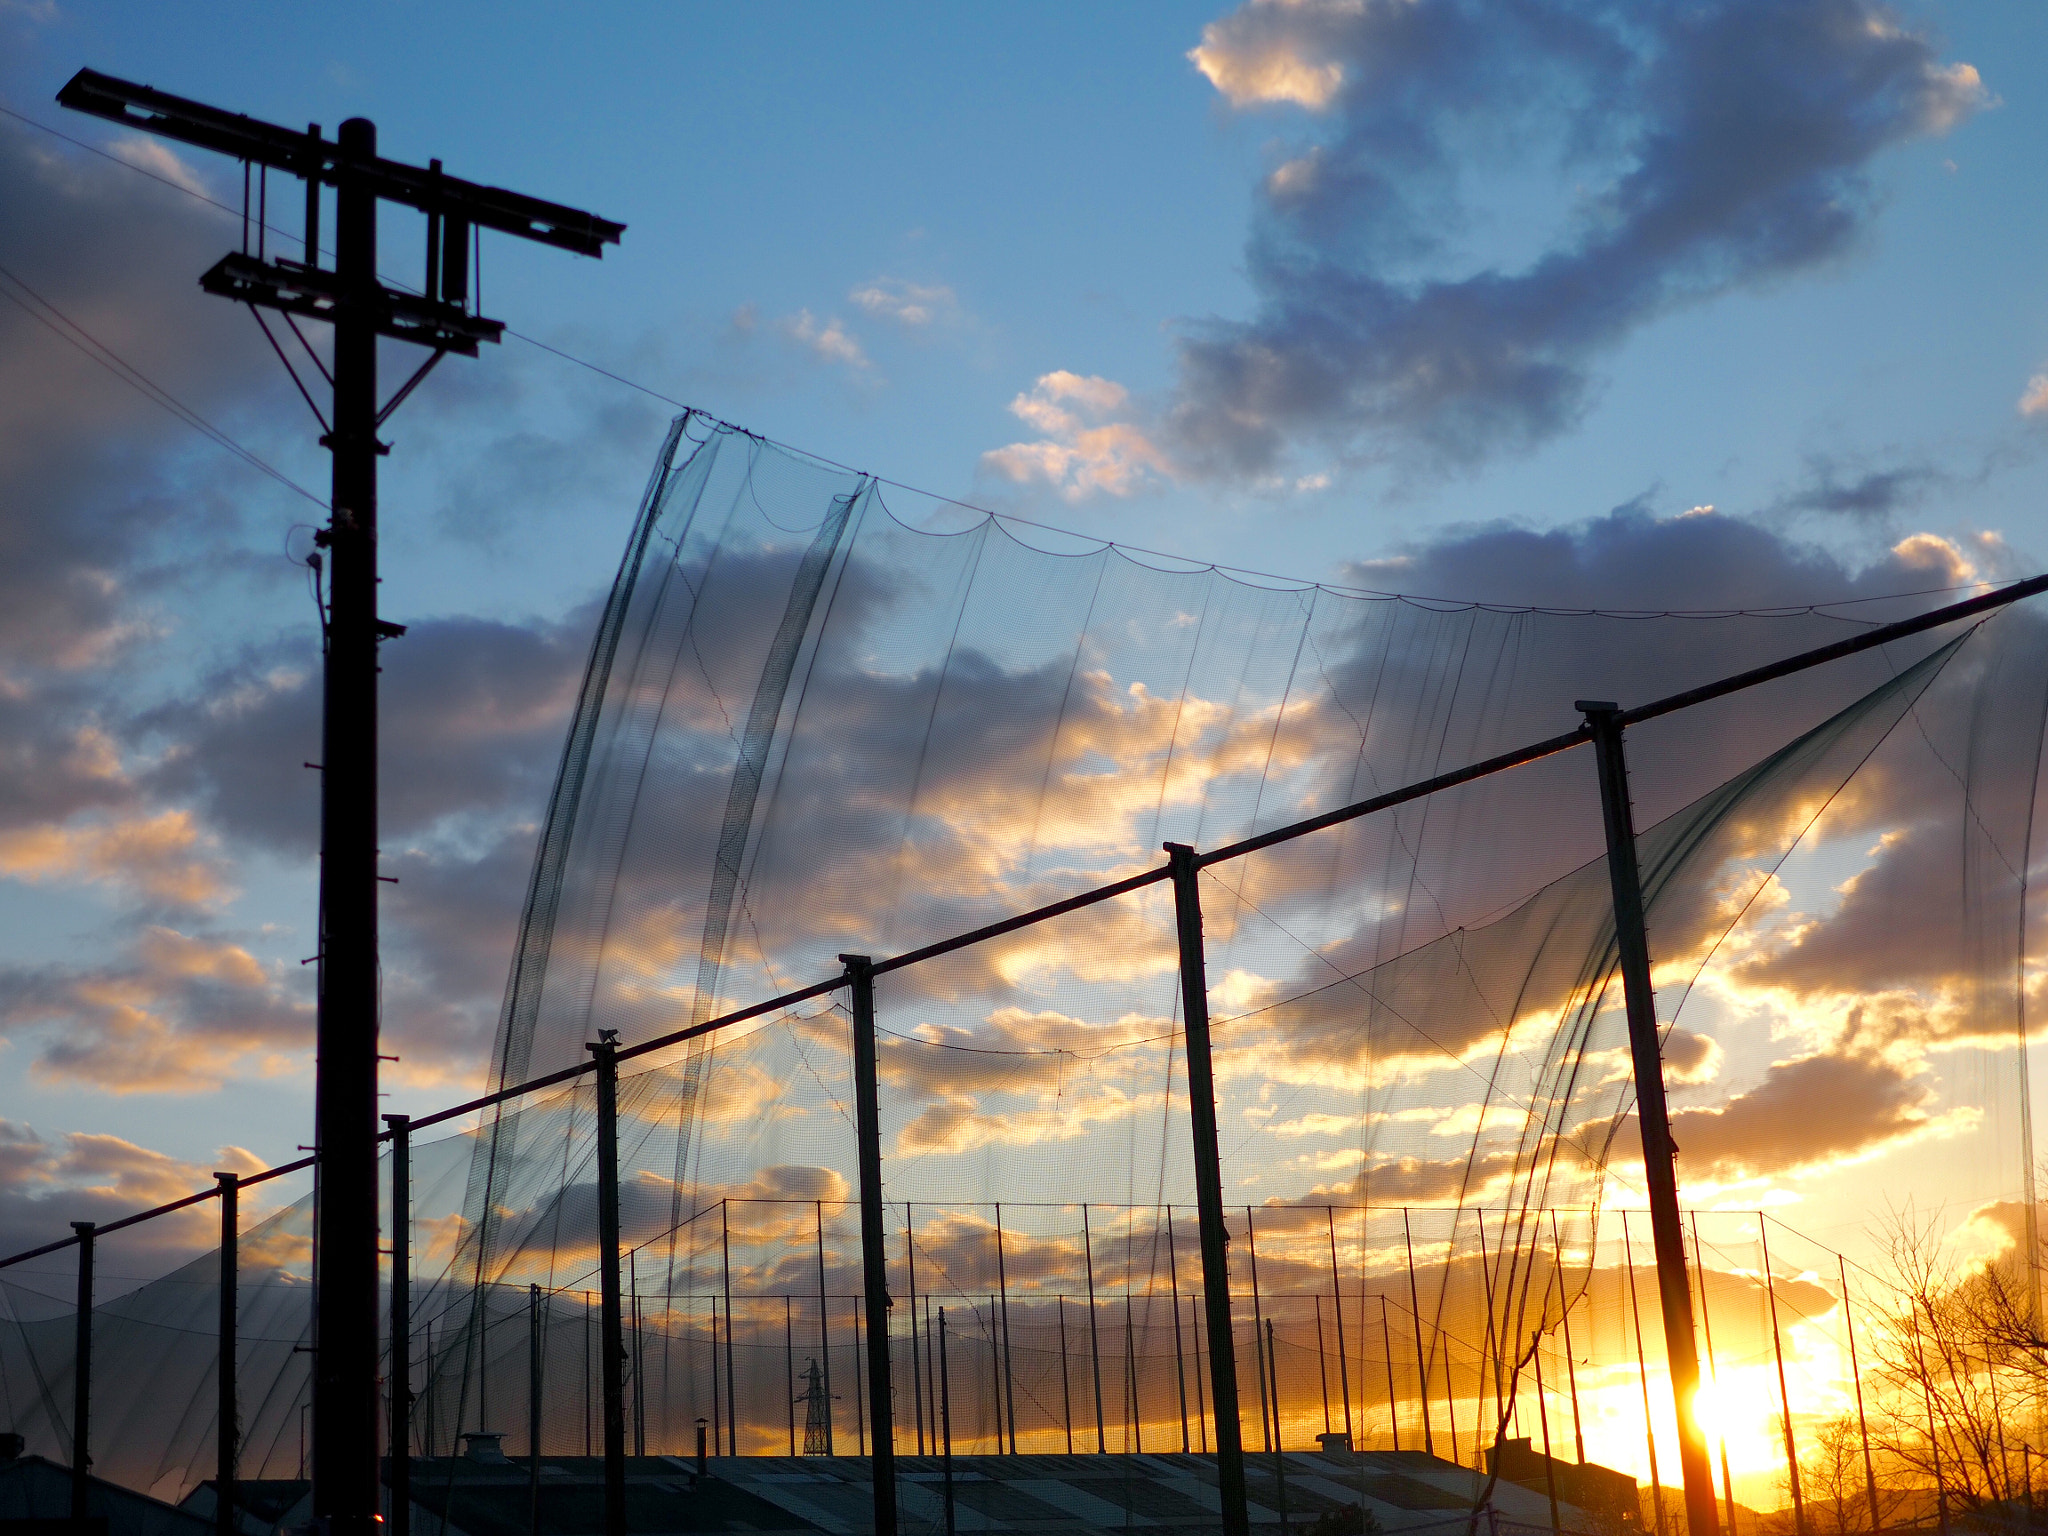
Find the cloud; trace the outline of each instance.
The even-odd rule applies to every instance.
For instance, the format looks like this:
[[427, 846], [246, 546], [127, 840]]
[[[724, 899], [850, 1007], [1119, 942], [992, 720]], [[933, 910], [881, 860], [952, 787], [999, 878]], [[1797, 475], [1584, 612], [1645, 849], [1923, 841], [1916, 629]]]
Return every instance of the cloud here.
[[1205, 27], [1203, 42], [1186, 55], [1234, 107], [1287, 103], [1318, 111], [1328, 106], [1344, 80], [1344, 67], [1338, 59], [1313, 59], [1305, 55], [1300, 40], [1285, 23], [1285, 6], [1259, 2]]
[[[28, 1124], [0, 1119], [0, 1251], [11, 1252], [69, 1235], [69, 1223], [80, 1219], [103, 1223], [211, 1186], [215, 1170], [250, 1176], [268, 1166], [252, 1153], [235, 1145], [222, 1146], [208, 1163], [181, 1160], [104, 1132], [74, 1132], [47, 1139]], [[124, 1263], [138, 1261], [155, 1268], [162, 1258], [176, 1259], [211, 1246], [218, 1234], [217, 1208], [205, 1203], [189, 1211], [147, 1222], [123, 1235]]]
[[1071, 502], [1099, 492], [1122, 497], [1176, 476], [1166, 454], [1132, 421], [1115, 419], [1131, 404], [1124, 386], [1103, 378], [1059, 370], [1041, 376], [1031, 390], [1012, 399], [1009, 411], [1044, 435], [1034, 441], [1014, 443], [982, 454], [981, 466], [1017, 484], [1044, 482]]
[[201, 831], [189, 810], [164, 810], [154, 815], [0, 831], [0, 877], [36, 883], [51, 879], [85, 880], [129, 887], [158, 902], [189, 906], [209, 904], [223, 895], [223, 874], [210, 836]]
[[792, 342], [808, 350], [823, 363], [842, 365], [858, 373], [868, 371], [872, 366], [859, 342], [836, 316], [821, 323], [808, 309], [802, 309], [778, 323], [783, 335]]
[[956, 323], [962, 316], [955, 291], [944, 285], [921, 285], [883, 276], [850, 290], [849, 299], [869, 313], [911, 328], [922, 328], [937, 324]]
[[2030, 418], [2048, 414], [2048, 372], [2031, 376], [2017, 404], [2017, 410], [2022, 416]]
[[302, 1071], [307, 1064], [312, 1031], [310, 984], [288, 962], [262, 962], [240, 942], [151, 925], [141, 931], [127, 956], [94, 966], [16, 964], [0, 968], [0, 1029], [34, 1039], [33, 1071], [42, 1081], [86, 1084], [111, 1092], [194, 1092], [217, 1088], [230, 1076], [249, 1069], [268, 1074]]
[[[1772, 1065], [1760, 1084], [1718, 1106], [1680, 1109], [1671, 1115], [1672, 1135], [1679, 1149], [1679, 1173], [1688, 1184], [1734, 1182], [1749, 1178], [1843, 1164], [1943, 1128], [1944, 1121], [1934, 1113], [1936, 1089], [1913, 1067], [1862, 1055], [1818, 1054]], [[1622, 1140], [1631, 1147], [1639, 1145], [1639, 1137], [1629, 1132]]]
[[1779, 499], [1766, 513], [1817, 512], [1842, 516], [1877, 524], [1923, 500], [1929, 492], [1948, 481], [1950, 476], [1928, 464], [1895, 465], [1843, 476], [1835, 465], [1822, 459], [1809, 462], [1806, 482]]
[[[1595, 362], [1662, 313], [1813, 268], [1851, 249], [1871, 218], [1870, 163], [1891, 145], [1948, 131], [1990, 101], [1974, 68], [1940, 60], [1930, 41], [1899, 26], [1871, 0], [1733, 0], [1610, 11], [1545, 0], [1496, 7], [1450, 0], [1253, 0], [1207, 28], [1194, 60], [1234, 107], [1289, 102], [1316, 112], [1308, 140], [1265, 180], [1247, 267], [1260, 300], [1251, 319], [1185, 322], [1170, 433], [1176, 455], [1193, 471], [1253, 478], [1271, 473], [1301, 439], [1435, 473], [1530, 449], [1572, 427], [1596, 396]], [[1553, 216], [1515, 215], [1522, 251], [1472, 244], [1463, 187], [1473, 171], [1533, 167], [1551, 179]]]

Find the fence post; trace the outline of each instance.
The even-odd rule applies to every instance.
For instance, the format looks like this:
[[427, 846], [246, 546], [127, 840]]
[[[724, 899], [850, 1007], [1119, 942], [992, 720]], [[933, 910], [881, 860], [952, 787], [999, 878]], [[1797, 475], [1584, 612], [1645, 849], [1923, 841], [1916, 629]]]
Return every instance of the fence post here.
[[882, 1195], [878, 1082], [878, 1052], [875, 1028], [873, 967], [868, 955], [841, 955], [850, 992], [852, 1021], [864, 1296], [866, 1326], [868, 1414], [872, 1424], [872, 1487], [876, 1536], [895, 1536], [897, 1529], [897, 1496], [894, 1457], [889, 1315]]
[[946, 1536], [956, 1536], [956, 1516], [952, 1466], [952, 1441], [950, 1415], [950, 1380], [947, 1353], [948, 1328], [944, 1306], [938, 1309], [939, 1394], [940, 1402], [943, 1489]]
[[221, 1203], [217, 1386], [216, 1527], [219, 1536], [237, 1536], [234, 1495], [239, 1434], [237, 1392], [238, 1175], [232, 1172], [215, 1172]]
[[88, 1517], [90, 1446], [89, 1428], [92, 1330], [94, 1242], [95, 1223], [72, 1222], [78, 1245], [71, 1501], [71, 1518], [81, 1522]]
[[391, 1226], [390, 1353], [388, 1375], [389, 1407], [389, 1508], [387, 1529], [391, 1536], [409, 1536], [411, 1452], [410, 1317], [410, 1232], [409, 1115], [384, 1115], [391, 1137], [390, 1202]]
[[1210, 1349], [1211, 1391], [1215, 1419], [1219, 1493], [1224, 1536], [1250, 1536], [1238, 1400], [1225, 1223], [1206, 990], [1206, 976], [1196, 855], [1189, 844], [1164, 844], [1169, 859], [1175, 899], [1183, 1013], [1205, 1310]]
[[721, 1217], [721, 1255], [722, 1281], [726, 1312], [725, 1340], [726, 1344], [725, 1357], [728, 1454], [737, 1458], [737, 1411], [734, 1323], [731, 1283], [729, 1217], [729, 1200], [723, 1198], [720, 1203]]
[[1595, 747], [1615, 920], [1617, 952], [1622, 976], [1653, 1235], [1690, 1536], [1718, 1536], [1719, 1525], [1708, 1454], [1696, 1412], [1699, 1365], [1674, 1166], [1676, 1152], [1670, 1131], [1623, 737], [1616, 704], [1580, 700], [1574, 706], [1584, 714]]
[[543, 1362], [544, 1342], [541, 1287], [536, 1283], [529, 1284], [529, 1371], [528, 1394], [529, 1512], [531, 1536], [541, 1536], [540, 1504]]
[[600, 1319], [604, 1446], [604, 1536], [625, 1536], [625, 1420], [623, 1378], [624, 1346], [619, 1259], [620, 1239], [617, 1133], [617, 1030], [600, 1030], [598, 1042], [587, 1047], [595, 1058], [601, 1307]]

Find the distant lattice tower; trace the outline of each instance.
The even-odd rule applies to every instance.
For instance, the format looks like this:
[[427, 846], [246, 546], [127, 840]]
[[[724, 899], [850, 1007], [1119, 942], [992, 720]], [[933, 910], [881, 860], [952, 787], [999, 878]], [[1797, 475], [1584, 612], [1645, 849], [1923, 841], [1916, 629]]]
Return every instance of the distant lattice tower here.
[[804, 1377], [806, 1391], [796, 1400], [806, 1405], [806, 1415], [803, 1454], [807, 1456], [824, 1456], [832, 1454], [832, 1427], [829, 1401], [818, 1361], [814, 1358], [809, 1361]]

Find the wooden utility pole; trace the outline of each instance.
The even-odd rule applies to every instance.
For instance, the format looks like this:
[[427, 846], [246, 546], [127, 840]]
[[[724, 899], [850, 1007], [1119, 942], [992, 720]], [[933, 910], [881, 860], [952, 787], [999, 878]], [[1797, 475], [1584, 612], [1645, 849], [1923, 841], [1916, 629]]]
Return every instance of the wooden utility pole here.
[[[199, 279], [205, 291], [281, 315], [295, 336], [297, 316], [333, 326], [330, 416], [318, 416], [333, 459], [331, 522], [315, 536], [325, 552], [329, 590], [325, 640], [315, 1141], [318, 1147], [312, 1451], [312, 1518], [331, 1536], [369, 1536], [379, 1520], [377, 1081], [379, 1016], [377, 780], [377, 647], [404, 630], [376, 615], [379, 427], [443, 356], [500, 340], [504, 326], [472, 311], [472, 240], [485, 228], [596, 257], [625, 227], [581, 211], [446, 176], [436, 160], [423, 169], [379, 157], [374, 123], [360, 117], [343, 123], [336, 139], [274, 125], [83, 69], [57, 94], [60, 105], [230, 156], [266, 175], [272, 168], [302, 179], [307, 189], [303, 260], [270, 258], [258, 201], [257, 250], [244, 249], [228, 254]], [[426, 215], [426, 273], [418, 294], [385, 285], [377, 274], [378, 208], [383, 201], [409, 206]], [[380, 336], [426, 346], [430, 355], [388, 401], [378, 404], [377, 346]], [[336, 252], [333, 268], [323, 267], [319, 233], [322, 187], [334, 188]], [[265, 322], [280, 359], [293, 366]]]

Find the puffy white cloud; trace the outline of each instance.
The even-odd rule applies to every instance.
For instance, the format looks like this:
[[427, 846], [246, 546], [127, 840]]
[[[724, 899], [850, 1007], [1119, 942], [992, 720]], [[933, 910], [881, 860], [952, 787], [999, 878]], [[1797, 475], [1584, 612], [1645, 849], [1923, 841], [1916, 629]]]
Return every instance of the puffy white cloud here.
[[1009, 411], [1045, 436], [1033, 441], [1014, 443], [982, 454], [982, 466], [1016, 483], [1045, 482], [1071, 502], [1099, 492], [1123, 497], [1176, 475], [1169, 457], [1133, 421], [1113, 419], [1130, 407], [1128, 390], [1111, 380], [1058, 370], [1041, 376], [1031, 390], [1013, 398]]

